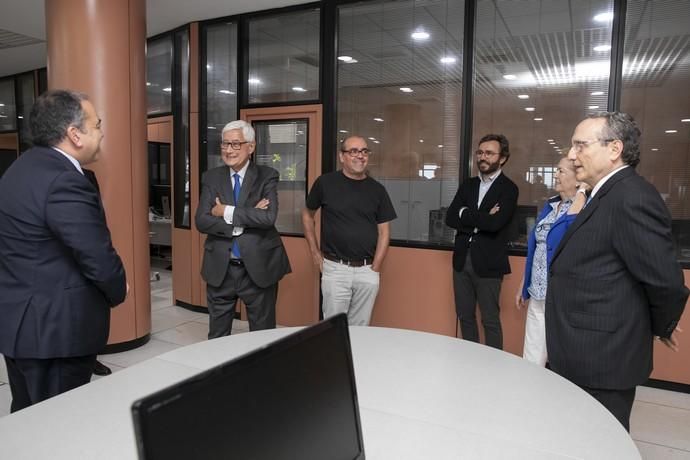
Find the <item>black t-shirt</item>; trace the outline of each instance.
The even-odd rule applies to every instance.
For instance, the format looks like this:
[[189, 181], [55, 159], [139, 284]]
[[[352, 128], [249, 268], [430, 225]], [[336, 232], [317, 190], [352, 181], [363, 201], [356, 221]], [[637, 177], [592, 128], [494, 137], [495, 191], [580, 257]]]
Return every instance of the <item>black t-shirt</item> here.
[[323, 253], [349, 260], [371, 259], [374, 255], [378, 236], [377, 224], [388, 222], [397, 217], [389, 196], [383, 185], [368, 176], [362, 180], [350, 179], [340, 171], [323, 174], [315, 182], [306, 200], [307, 209], [315, 210], [321, 207], [321, 249]]

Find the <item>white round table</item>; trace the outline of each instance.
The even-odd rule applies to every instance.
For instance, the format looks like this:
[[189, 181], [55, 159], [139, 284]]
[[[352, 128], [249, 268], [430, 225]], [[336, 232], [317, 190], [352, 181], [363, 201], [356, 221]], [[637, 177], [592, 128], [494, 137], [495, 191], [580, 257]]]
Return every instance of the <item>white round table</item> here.
[[[555, 374], [512, 355], [480, 345], [449, 337], [407, 330], [367, 327], [350, 327], [366, 459], [530, 459], [641, 459], [631, 437], [607, 410], [582, 390]], [[102, 459], [125, 460], [137, 458], [130, 408], [134, 400], [293, 332], [297, 328], [281, 328], [226, 337], [184, 347], [133, 366], [64, 394], [0, 419], [0, 457], [14, 460], [48, 458], [55, 460]]]

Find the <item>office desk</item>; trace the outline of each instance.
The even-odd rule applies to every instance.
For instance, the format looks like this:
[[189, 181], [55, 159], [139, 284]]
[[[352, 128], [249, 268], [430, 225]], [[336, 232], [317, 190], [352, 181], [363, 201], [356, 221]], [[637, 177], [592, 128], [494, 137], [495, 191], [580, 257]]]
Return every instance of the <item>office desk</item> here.
[[156, 218], [149, 221], [150, 244], [162, 246], [171, 246], [172, 244], [171, 240], [172, 222], [170, 218]]
[[[560, 377], [510, 354], [449, 337], [398, 329], [351, 327], [351, 337], [364, 440], [367, 459], [567, 459], [640, 459], [639, 454], [631, 438], [614, 418], [591, 397]], [[140, 397], [274, 340], [296, 329], [285, 328], [226, 337], [181, 348], [118, 372], [80, 388], [0, 419], [0, 457], [14, 460], [48, 458], [58, 460], [137, 459], [130, 410], [131, 403]]]

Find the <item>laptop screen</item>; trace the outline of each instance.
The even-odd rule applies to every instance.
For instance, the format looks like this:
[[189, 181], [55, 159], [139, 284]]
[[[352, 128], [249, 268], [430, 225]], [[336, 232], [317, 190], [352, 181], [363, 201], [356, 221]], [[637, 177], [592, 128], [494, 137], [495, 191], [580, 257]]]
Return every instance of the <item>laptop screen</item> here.
[[363, 445], [347, 322], [344, 313], [292, 334], [259, 349], [222, 364], [135, 402], [132, 408], [139, 455], [141, 460], [238, 459], [266, 460], [295, 459], [305, 460], [318, 459], [343, 460], [364, 459]]

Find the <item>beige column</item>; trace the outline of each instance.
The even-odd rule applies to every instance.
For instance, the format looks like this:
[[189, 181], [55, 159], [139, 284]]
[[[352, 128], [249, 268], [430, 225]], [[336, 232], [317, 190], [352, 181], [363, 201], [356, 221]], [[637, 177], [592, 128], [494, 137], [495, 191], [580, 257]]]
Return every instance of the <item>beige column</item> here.
[[148, 190], [146, 130], [145, 56], [146, 34], [145, 0], [114, 1], [110, 0], [45, 0], [48, 65], [48, 88], [67, 88], [88, 94], [103, 122], [104, 136], [100, 160], [89, 167], [95, 171], [99, 181], [103, 201], [114, 244], [124, 263], [131, 292], [125, 303], [112, 311], [109, 347], [122, 348], [144, 341], [151, 329], [148, 229]]

